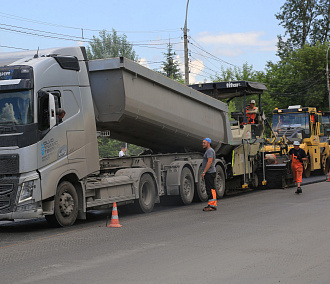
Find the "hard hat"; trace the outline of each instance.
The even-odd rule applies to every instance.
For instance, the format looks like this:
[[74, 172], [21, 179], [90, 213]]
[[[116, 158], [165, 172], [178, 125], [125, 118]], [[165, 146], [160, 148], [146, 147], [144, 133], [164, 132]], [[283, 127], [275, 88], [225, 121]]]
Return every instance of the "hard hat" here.
[[208, 138], [203, 139], [211, 144], [211, 140], [212, 139]]
[[300, 146], [300, 142], [298, 141], [294, 141], [293, 145], [296, 146]]
[[255, 104], [255, 100], [250, 100], [252, 101], [249, 103], [253, 104], [251, 103]]

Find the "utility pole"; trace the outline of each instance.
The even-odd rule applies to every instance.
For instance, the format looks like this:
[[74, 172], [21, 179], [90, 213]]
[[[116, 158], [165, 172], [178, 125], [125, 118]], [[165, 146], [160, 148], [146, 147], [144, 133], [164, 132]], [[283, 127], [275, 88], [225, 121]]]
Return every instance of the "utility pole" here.
[[[329, 112], [330, 110], [330, 90], [329, 75], [328, 60], [328, 56], [330, 45], [329, 46], [327, 50], [326, 57], [326, 74], [328, 95], [328, 96]], [[329, 0], [328, 13], [328, 22], [330, 18], [330, 0]], [[329, 24], [330, 26], [330, 21]]]
[[328, 95], [329, 109], [330, 111], [330, 88], [329, 77], [328, 56], [330, 45], [327, 50], [326, 57], [326, 73], [327, 85]]
[[188, 8], [189, 0], [187, 0], [186, 13], [184, 29], [183, 28], [184, 36], [184, 53], [185, 71], [185, 85], [189, 85], [189, 66], [188, 49], [188, 45], [187, 28], [187, 18]]

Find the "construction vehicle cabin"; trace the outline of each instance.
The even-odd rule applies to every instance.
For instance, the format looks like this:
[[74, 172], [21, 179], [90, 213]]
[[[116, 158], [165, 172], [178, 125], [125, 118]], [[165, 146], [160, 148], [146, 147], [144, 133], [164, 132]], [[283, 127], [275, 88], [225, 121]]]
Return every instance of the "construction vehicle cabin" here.
[[317, 111], [315, 107], [302, 107], [299, 105], [294, 106], [289, 106], [288, 109], [275, 109], [273, 112], [272, 135], [271, 139], [267, 139], [268, 144], [265, 148], [265, 153], [275, 153], [276, 155], [277, 163], [282, 163], [289, 158], [287, 155], [289, 151], [293, 146], [293, 141], [299, 141], [301, 144], [300, 148], [304, 149], [309, 158], [304, 164], [304, 176], [309, 177], [311, 172], [322, 169], [325, 175], [329, 172], [330, 159], [329, 158], [329, 137], [325, 136], [324, 127], [322, 120], [322, 113]]
[[324, 131], [324, 135], [329, 141], [330, 131], [330, 111], [326, 111], [322, 113], [322, 123]]

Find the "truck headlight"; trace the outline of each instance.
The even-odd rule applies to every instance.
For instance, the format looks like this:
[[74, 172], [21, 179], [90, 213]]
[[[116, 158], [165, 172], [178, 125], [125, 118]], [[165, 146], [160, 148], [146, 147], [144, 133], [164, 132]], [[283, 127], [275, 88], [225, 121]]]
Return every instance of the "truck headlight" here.
[[32, 199], [33, 193], [33, 189], [35, 188], [34, 181], [34, 180], [31, 181], [23, 182], [21, 186], [20, 196], [19, 199], [19, 203]]

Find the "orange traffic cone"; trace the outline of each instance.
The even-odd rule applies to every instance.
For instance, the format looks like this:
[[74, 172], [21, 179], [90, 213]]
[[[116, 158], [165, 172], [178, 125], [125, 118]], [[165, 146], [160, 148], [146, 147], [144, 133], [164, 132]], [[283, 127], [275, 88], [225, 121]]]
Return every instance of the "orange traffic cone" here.
[[113, 204], [112, 212], [112, 216], [111, 221], [109, 225], [106, 226], [108, 227], [121, 227], [123, 226], [119, 224], [119, 220], [118, 216], [117, 205], [115, 201]]
[[329, 172], [327, 175], [327, 180], [325, 181], [330, 182], [330, 169]]

